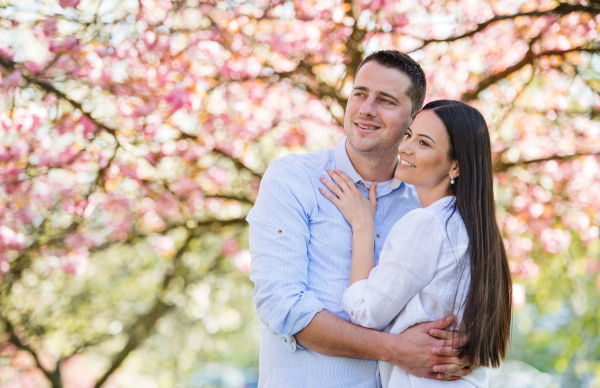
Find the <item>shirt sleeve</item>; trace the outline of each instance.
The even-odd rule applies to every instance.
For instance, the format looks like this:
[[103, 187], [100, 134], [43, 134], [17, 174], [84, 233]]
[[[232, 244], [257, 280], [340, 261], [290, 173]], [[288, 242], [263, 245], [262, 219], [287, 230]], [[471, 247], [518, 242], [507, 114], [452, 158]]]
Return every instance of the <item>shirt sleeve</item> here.
[[422, 290], [432, 280], [437, 268], [442, 248], [443, 234], [438, 225], [434, 216], [422, 209], [416, 209], [404, 216], [392, 229], [387, 238], [381, 253], [379, 263], [371, 272], [368, 278], [354, 283], [346, 289], [343, 297], [342, 308], [348, 313], [352, 322], [361, 326], [378, 330], [383, 330], [397, 316], [410, 300]]
[[285, 163], [280, 160], [272, 163], [262, 179], [257, 200], [247, 219], [250, 225], [250, 245], [251, 263], [250, 278], [255, 284], [253, 297], [259, 319], [270, 332], [282, 338], [284, 345], [293, 351], [297, 348], [293, 335], [306, 327], [317, 313], [325, 308], [314, 292], [307, 290], [308, 280], [308, 253], [310, 211], [316, 206], [316, 200], [311, 190], [312, 186], [300, 165], [289, 157], [284, 159]]

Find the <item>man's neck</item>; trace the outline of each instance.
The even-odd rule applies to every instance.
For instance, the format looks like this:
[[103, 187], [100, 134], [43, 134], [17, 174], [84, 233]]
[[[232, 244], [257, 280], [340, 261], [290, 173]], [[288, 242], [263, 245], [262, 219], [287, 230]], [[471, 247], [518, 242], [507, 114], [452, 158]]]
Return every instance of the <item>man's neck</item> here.
[[356, 172], [365, 180], [371, 182], [375, 181], [380, 182], [385, 182], [391, 180], [393, 177], [397, 162], [397, 154], [394, 153], [389, 155], [377, 155], [376, 157], [370, 158], [357, 152], [346, 141], [346, 150], [349, 158]]

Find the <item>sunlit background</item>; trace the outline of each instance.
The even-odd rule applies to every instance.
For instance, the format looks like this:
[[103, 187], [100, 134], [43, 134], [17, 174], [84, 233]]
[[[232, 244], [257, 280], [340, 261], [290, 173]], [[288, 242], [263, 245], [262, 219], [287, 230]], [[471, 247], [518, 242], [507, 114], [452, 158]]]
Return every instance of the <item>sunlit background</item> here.
[[261, 177], [270, 161], [289, 153], [302, 153], [335, 145], [343, 136], [341, 125], [346, 101], [357, 66], [365, 55], [379, 49], [400, 49], [421, 63], [428, 77], [428, 100], [442, 98], [461, 99], [483, 111], [491, 131], [501, 223], [514, 280], [514, 327], [510, 360], [492, 374], [492, 387], [600, 387], [600, 227], [600, 41], [600, 3], [595, 0], [570, 1], [416, 0], [295, 1], [41, 0], [0, 1], [0, 387], [256, 387], [260, 329], [251, 297], [253, 286], [249, 279], [248, 229], [245, 217], [256, 197]]

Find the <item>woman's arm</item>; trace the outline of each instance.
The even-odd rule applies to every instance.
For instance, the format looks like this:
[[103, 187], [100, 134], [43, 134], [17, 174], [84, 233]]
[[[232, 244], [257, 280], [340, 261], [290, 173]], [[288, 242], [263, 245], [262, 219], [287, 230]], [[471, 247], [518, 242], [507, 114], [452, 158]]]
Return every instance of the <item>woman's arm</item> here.
[[325, 190], [320, 188], [321, 193], [336, 205], [352, 228], [353, 232], [352, 251], [352, 260], [350, 282], [351, 285], [360, 280], [367, 279], [371, 271], [375, 267], [374, 256], [374, 221], [377, 204], [376, 193], [376, 186], [377, 182], [373, 182], [369, 190], [369, 197], [365, 198], [352, 180], [341, 172], [329, 170], [326, 171], [338, 186], [323, 178], [320, 181], [336, 195], [333, 195]]
[[322, 179], [332, 193], [322, 190], [323, 194], [337, 206], [353, 229], [353, 255], [351, 285], [344, 293], [342, 306], [350, 317], [351, 321], [364, 327], [383, 330], [417, 293], [432, 280], [440, 257], [443, 239], [434, 217], [430, 213], [422, 211], [409, 212], [392, 228], [381, 253], [378, 266], [374, 269], [373, 250], [374, 241], [373, 230], [373, 221], [376, 208], [374, 188], [371, 187], [369, 200], [363, 195], [351, 179], [341, 172], [328, 172], [337, 185]]

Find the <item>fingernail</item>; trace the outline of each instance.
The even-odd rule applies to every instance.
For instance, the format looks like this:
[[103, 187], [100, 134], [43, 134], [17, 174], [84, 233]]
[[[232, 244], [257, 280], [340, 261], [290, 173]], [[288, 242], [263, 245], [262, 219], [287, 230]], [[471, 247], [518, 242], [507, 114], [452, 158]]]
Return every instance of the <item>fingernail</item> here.
[[434, 353], [439, 355], [440, 353], [440, 349], [438, 348], [434, 348], [433, 351]]
[[432, 329], [432, 334], [433, 336], [437, 336], [438, 335], [438, 331], [434, 329], [433, 331]]
[[440, 372], [440, 367], [436, 366], [433, 367], [434, 372]]
[[319, 177], [320, 182], [321, 181], [324, 181], [325, 178], [323, 177]]

